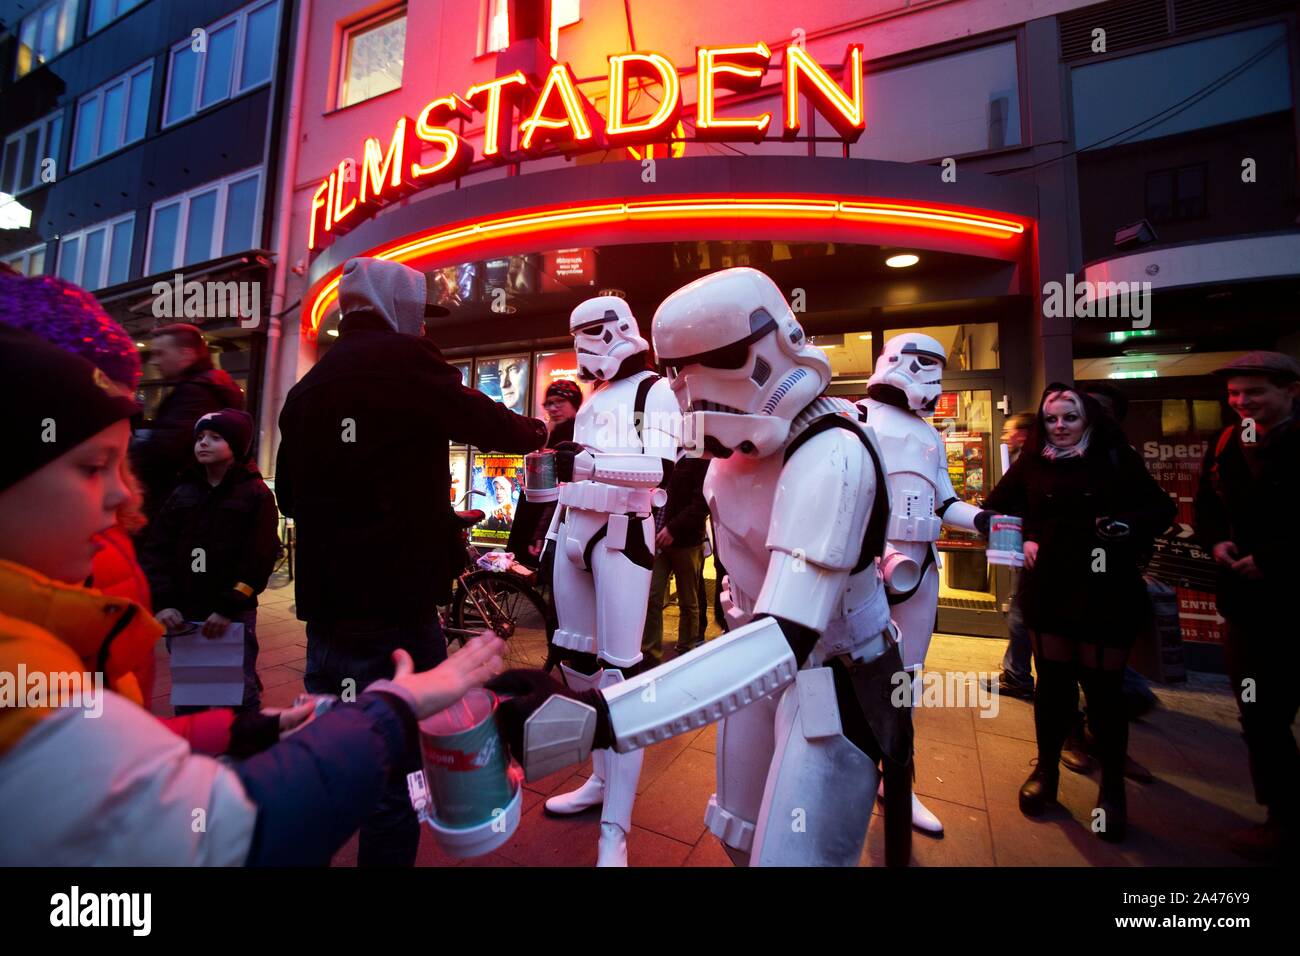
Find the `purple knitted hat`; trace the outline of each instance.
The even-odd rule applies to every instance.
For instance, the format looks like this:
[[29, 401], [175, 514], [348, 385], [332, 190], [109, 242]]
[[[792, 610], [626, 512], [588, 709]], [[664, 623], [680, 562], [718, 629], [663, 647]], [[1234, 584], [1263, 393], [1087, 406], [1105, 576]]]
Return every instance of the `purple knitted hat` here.
[[53, 276], [26, 277], [16, 273], [0, 273], [0, 322], [28, 331], [65, 350], [81, 356], [95, 365], [111, 379], [133, 393], [141, 377], [141, 362], [134, 342], [124, 329], [107, 314], [94, 296], [80, 287]]

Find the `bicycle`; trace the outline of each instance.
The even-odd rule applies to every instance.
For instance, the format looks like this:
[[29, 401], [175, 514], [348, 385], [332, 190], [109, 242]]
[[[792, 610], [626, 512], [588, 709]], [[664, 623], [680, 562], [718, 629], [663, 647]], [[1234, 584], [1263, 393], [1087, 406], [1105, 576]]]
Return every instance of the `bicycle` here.
[[485, 511], [473, 510], [453, 512], [461, 525], [461, 535], [466, 551], [466, 564], [458, 574], [451, 601], [439, 614], [449, 649], [453, 639], [462, 643], [484, 630], [493, 630], [506, 641], [506, 649], [502, 656], [508, 667], [545, 668], [556, 624], [547, 603], [534, 585], [536, 572], [515, 561], [507, 571], [492, 570], [480, 563], [486, 554], [471, 541], [471, 530], [486, 518]]

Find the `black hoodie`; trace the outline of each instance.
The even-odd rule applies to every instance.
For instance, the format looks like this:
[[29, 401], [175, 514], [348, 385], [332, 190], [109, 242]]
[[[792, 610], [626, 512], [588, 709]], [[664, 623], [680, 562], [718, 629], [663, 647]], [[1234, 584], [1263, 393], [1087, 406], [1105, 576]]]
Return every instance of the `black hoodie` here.
[[450, 505], [449, 440], [497, 452], [523, 454], [541, 447], [547, 435], [542, 422], [515, 414], [483, 393], [462, 387], [460, 372], [446, 362], [434, 343], [367, 323], [365, 314], [345, 317], [338, 340], [290, 391], [280, 416], [281, 441], [276, 466], [276, 491], [282, 512], [294, 519], [296, 531], [296, 611], [301, 620], [382, 618], [392, 620], [430, 611], [449, 599], [452, 579], [464, 557]]

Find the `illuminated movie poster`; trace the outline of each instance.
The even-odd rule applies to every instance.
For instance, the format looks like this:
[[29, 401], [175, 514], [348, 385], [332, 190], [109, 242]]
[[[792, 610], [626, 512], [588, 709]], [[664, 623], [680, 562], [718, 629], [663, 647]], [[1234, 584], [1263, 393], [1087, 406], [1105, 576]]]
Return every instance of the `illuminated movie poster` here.
[[450, 503], [455, 510], [470, 510], [477, 506], [462, 500], [466, 493], [466, 477], [468, 461], [468, 455], [465, 448], [452, 446], [449, 452], [449, 461], [451, 476]]
[[463, 362], [455, 362], [449, 363], [460, 372], [461, 380], [461, 385], [468, 387], [470, 382], [470, 362], [467, 361]]
[[477, 362], [475, 388], [519, 414], [528, 414], [529, 355], [518, 355], [481, 359]]
[[522, 455], [476, 452], [473, 457], [471, 487], [474, 493], [471, 497], [472, 507], [484, 511], [488, 517], [473, 530], [473, 540], [478, 543], [505, 546], [520, 498], [524, 477], [524, 459]]
[[570, 350], [558, 352], [537, 353], [534, 383], [534, 405], [539, 415], [543, 415], [543, 406], [546, 390], [552, 382], [559, 380], [569, 380], [575, 382], [582, 392], [584, 401], [590, 397], [593, 384], [581, 381], [578, 376], [576, 352]]

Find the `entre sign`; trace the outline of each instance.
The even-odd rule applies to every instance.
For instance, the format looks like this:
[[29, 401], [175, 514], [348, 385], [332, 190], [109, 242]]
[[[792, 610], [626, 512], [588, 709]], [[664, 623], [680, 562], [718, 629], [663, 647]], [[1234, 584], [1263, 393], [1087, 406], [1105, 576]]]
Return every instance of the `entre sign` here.
[[[606, 115], [600, 115], [581, 91], [568, 63], [555, 63], [543, 78], [517, 71], [468, 88], [463, 98], [455, 93], [429, 101], [415, 118], [400, 116], [386, 145], [375, 136], [365, 139], [359, 169], [353, 160], [342, 160], [314, 192], [310, 213], [308, 247], [314, 253], [388, 204], [414, 191], [457, 179], [473, 162], [474, 148], [448, 126], [455, 120], [468, 121], [475, 111], [483, 115], [483, 157], [502, 160], [502, 144], [510, 141], [514, 110], [519, 110], [519, 149], [528, 157], [554, 147], [570, 152], [645, 145], [669, 140], [678, 126], [682, 107], [681, 81], [675, 66], [665, 55], [651, 52], [631, 52], [610, 56]], [[826, 118], [845, 142], [853, 143], [865, 132], [862, 44], [850, 44], [841, 67], [846, 90], [800, 46], [786, 47], [783, 70], [782, 137], [793, 140], [800, 132], [799, 99], [801, 95]], [[773, 55], [764, 42], [751, 45], [697, 48], [696, 139], [708, 141], [739, 140], [757, 142], [765, 138], [774, 118], [770, 112], [748, 117], [716, 116], [716, 92], [719, 87], [742, 93], [760, 89]], [[658, 84], [663, 91], [654, 112], [635, 119], [628, 116], [629, 85], [633, 80]], [[442, 154], [426, 165], [422, 154], [426, 146], [436, 147]]]

